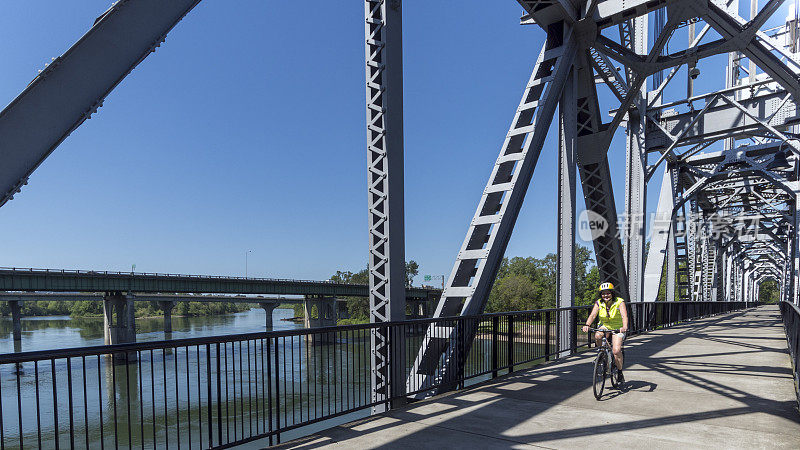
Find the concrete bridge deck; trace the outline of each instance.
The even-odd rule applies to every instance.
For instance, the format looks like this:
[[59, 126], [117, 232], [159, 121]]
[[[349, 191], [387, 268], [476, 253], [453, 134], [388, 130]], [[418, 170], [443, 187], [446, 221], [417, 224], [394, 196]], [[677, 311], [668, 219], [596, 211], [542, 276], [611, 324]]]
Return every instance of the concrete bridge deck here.
[[594, 400], [590, 383], [592, 352], [494, 380], [466, 390], [437, 397], [397, 410], [330, 429], [306, 438], [283, 444], [281, 448], [335, 447], [340, 448], [618, 448], [800, 448], [800, 415], [797, 408], [786, 341], [777, 306], [770, 306], [708, 318], [630, 338], [626, 344], [627, 388], [623, 391], [606, 390], [601, 401]]

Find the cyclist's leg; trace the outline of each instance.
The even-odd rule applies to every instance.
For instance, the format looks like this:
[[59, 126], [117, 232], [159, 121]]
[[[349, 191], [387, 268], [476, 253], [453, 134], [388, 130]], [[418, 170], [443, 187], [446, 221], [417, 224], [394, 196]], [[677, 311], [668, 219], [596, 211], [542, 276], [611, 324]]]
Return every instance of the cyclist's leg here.
[[599, 331], [598, 331], [596, 332], [595, 333], [595, 339], [596, 347], [598, 348], [602, 345], [602, 341], [603, 333]]
[[624, 333], [617, 333], [612, 336], [612, 351], [618, 369], [621, 370], [623, 369], [623, 356], [622, 352], [624, 337]]

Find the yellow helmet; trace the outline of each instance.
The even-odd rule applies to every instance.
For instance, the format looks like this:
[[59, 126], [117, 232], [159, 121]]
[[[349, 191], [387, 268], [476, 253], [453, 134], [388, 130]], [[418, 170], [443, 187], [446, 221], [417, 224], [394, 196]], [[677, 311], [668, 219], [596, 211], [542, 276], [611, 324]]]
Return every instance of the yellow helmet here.
[[614, 290], [614, 286], [613, 284], [609, 282], [606, 282], [601, 284], [598, 290], [601, 292], [603, 291], [610, 290]]

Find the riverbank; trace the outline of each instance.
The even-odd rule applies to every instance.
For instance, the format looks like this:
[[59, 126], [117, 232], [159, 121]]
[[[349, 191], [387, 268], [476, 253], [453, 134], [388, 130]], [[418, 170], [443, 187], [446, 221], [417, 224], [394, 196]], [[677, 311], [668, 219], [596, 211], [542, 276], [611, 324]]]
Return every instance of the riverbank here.
[[[74, 318], [103, 318], [103, 306], [101, 301], [79, 301], [75, 302], [57, 301], [30, 301], [22, 303], [21, 312], [23, 317], [67, 316]], [[256, 304], [215, 302], [183, 302], [177, 302], [172, 311], [172, 317], [202, 317], [236, 313], [247, 311], [257, 306]], [[136, 302], [135, 307], [135, 317], [139, 319], [163, 317], [163, 312], [158, 304], [154, 302]], [[10, 317], [11, 311], [8, 302], [0, 302], [0, 316]]]

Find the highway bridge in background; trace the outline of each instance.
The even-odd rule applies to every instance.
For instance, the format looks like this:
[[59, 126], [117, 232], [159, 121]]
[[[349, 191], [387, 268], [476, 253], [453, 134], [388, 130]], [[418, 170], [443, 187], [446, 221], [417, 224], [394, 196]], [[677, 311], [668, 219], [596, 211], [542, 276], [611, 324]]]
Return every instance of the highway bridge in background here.
[[[9, 302], [13, 324], [13, 339], [18, 342], [21, 338], [21, 307], [23, 302], [40, 301], [103, 301], [105, 340], [107, 344], [128, 343], [135, 342], [136, 330], [134, 301], [146, 301], [158, 303], [163, 312], [165, 333], [172, 333], [171, 312], [178, 301], [250, 303], [260, 305], [266, 312], [265, 329], [272, 330], [272, 312], [282, 303], [304, 303], [306, 327], [334, 326], [339, 318], [349, 318], [344, 302], [339, 297], [369, 297], [369, 286], [365, 285], [321, 281], [172, 274], [20, 268], [1, 268], [0, 273], [0, 300]], [[431, 310], [430, 303], [437, 300], [441, 292], [435, 289], [407, 288], [406, 293], [410, 311], [409, 318], [426, 317]], [[283, 296], [290, 295], [296, 298], [273, 297], [276, 295]]]
[[[0, 268], [0, 291], [45, 292], [110, 292], [207, 294], [266, 295], [288, 295], [345, 296], [368, 297], [370, 288], [366, 285], [338, 283], [330, 281], [318, 281], [283, 279], [233, 277], [198, 275], [147, 273], [20, 268]], [[431, 295], [439, 296], [440, 290], [420, 288], [407, 288], [407, 299], [427, 300]]]

